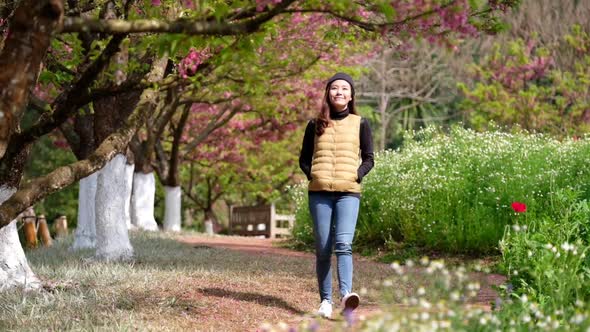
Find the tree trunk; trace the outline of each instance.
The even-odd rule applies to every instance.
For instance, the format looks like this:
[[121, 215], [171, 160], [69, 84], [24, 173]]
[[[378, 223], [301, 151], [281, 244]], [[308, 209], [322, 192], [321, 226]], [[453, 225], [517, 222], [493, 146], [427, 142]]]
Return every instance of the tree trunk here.
[[[25, 289], [35, 289], [40, 288], [41, 284], [39, 280], [34, 274], [30, 268], [19, 240], [15, 219], [6, 226], [0, 229], [0, 290], [13, 287], [22, 287]], [[8, 188], [3, 185], [0, 189], [0, 203], [6, 201], [17, 190], [14, 188]]]
[[183, 217], [183, 226], [186, 227], [192, 227], [192, 226], [194, 222], [194, 216], [193, 218], [194, 212], [195, 212], [193, 208], [185, 208], [183, 212], [184, 216]]
[[96, 200], [95, 204], [96, 208], [96, 229], [97, 237], [96, 245], [97, 249], [96, 254], [96, 258], [107, 261], [130, 260], [133, 255], [133, 249], [129, 240], [128, 231], [124, 218], [124, 210], [126, 194], [125, 183], [125, 169], [126, 159], [124, 155], [118, 154], [102, 169], [97, 179]]
[[63, 1], [57, 0], [27, 0], [21, 2], [10, 20], [9, 33], [4, 41], [4, 46], [0, 54], [0, 158], [4, 155], [11, 137], [19, 127], [20, 120], [28, 101], [29, 92], [37, 78], [40, 69], [40, 65], [50, 45], [51, 38], [53, 33], [63, 20], [64, 8]]
[[145, 174], [141, 172], [135, 172], [133, 178], [133, 193], [131, 197], [131, 213], [132, 223], [137, 227], [144, 230], [149, 230], [158, 231], [158, 226], [154, 217], [155, 185], [155, 180], [154, 173], [152, 172]]
[[[131, 223], [128, 204], [132, 190], [128, 187], [127, 158], [123, 152], [114, 157], [101, 171], [97, 180], [97, 188], [95, 201], [96, 209], [96, 218], [97, 246], [96, 257], [105, 261], [130, 260], [133, 255], [133, 249], [129, 240], [128, 228]], [[94, 101], [95, 114], [94, 119], [95, 140], [101, 142], [121, 127], [130, 114], [135, 109], [140, 98], [140, 92], [134, 91], [114, 96], [105, 97]]]
[[181, 231], [181, 187], [177, 186], [173, 187], [165, 186], [165, 211], [164, 226], [164, 230], [169, 231]]
[[[381, 125], [379, 138], [379, 150], [382, 151], [385, 149], [387, 137], [387, 132], [389, 124], [389, 117], [387, 113], [387, 110], [389, 102], [389, 97], [385, 94], [385, 90], [386, 82], [381, 80], [381, 96], [378, 105], [378, 109], [380, 116]], [[384, 61], [382, 70], [385, 70]]]
[[71, 248], [73, 250], [95, 248], [96, 244], [95, 204], [95, 200], [97, 184], [97, 178], [100, 171], [99, 171], [84, 178], [79, 181], [78, 212], [77, 227], [75, 232], [74, 241]]
[[128, 229], [134, 228], [131, 218], [131, 199], [133, 186], [134, 168], [135, 168], [134, 164], [125, 164], [125, 191], [124, 218]]
[[220, 228], [216, 226], [216, 219], [211, 207], [210, 207], [204, 211], [204, 214], [205, 218], [204, 223], [205, 233], [209, 235], [212, 235], [216, 233], [216, 228]]
[[386, 143], [387, 137], [387, 131], [389, 123], [388, 118], [386, 113], [386, 109], [387, 105], [385, 104], [380, 103], [379, 106], [379, 110], [381, 117], [380, 139], [379, 140], [379, 150], [381, 151], [385, 150]]

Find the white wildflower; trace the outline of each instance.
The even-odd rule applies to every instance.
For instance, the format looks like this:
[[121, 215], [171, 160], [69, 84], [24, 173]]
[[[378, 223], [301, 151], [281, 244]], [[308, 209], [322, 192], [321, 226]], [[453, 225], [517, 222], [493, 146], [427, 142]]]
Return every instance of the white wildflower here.
[[477, 282], [472, 282], [467, 284], [467, 289], [470, 290], [479, 290], [480, 288], [480, 284]]
[[570, 323], [577, 325], [578, 325], [585, 321], [586, 317], [585, 315], [579, 313], [575, 315], [570, 319]]
[[397, 261], [390, 264], [391, 268], [398, 274], [402, 274], [403, 272], [402, 268], [398, 262]]
[[428, 310], [429, 309], [432, 307], [432, 304], [429, 302], [423, 299], [420, 299], [420, 307], [421, 307]]
[[563, 249], [566, 253], [567, 252], [571, 250], [573, 251], [574, 250], [574, 246], [573, 245], [568, 243], [569, 242], [565, 242], [561, 245], [562, 251]]
[[420, 318], [422, 321], [426, 321], [430, 318], [430, 314], [427, 312], [421, 312], [420, 314]]
[[429, 258], [427, 256], [423, 256], [420, 260], [421, 265], [425, 266], [429, 264]]
[[425, 288], [423, 287], [419, 287], [417, 291], [417, 294], [420, 296], [422, 296], [426, 294]]

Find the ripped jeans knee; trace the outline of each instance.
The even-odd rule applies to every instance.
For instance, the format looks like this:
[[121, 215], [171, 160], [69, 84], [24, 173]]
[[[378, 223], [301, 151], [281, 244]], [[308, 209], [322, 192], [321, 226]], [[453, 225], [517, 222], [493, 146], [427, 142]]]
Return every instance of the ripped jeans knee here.
[[337, 242], [335, 245], [334, 251], [337, 256], [342, 255], [352, 255], [352, 243], [344, 242]]

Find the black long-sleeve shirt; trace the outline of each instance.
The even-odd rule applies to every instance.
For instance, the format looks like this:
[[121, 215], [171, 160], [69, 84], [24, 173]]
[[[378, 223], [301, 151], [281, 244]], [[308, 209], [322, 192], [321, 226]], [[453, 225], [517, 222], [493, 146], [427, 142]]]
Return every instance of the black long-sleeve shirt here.
[[[360, 141], [361, 159], [362, 161], [357, 171], [357, 182], [361, 182], [363, 177], [374, 167], [374, 157], [372, 135], [368, 121], [363, 118], [361, 120], [359, 136]], [[299, 164], [301, 169], [310, 181], [311, 179], [311, 166], [314, 152], [315, 130], [315, 120], [311, 120], [307, 125], [304, 136], [299, 160]], [[331, 118], [334, 120], [338, 120], [343, 119], [349, 115], [349, 111], [348, 110], [338, 113], [331, 113]]]

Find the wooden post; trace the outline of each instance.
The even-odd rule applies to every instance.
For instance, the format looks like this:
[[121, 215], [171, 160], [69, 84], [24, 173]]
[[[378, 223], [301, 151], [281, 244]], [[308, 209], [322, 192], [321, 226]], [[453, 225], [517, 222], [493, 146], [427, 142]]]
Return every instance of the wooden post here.
[[277, 232], [277, 226], [276, 213], [275, 204], [273, 203], [271, 203], [270, 208], [270, 224], [269, 238], [276, 238]]
[[37, 245], [37, 238], [35, 220], [36, 222], [36, 216], [33, 207], [29, 207], [20, 215], [20, 219], [23, 223], [23, 231], [24, 239], [25, 243], [24, 244], [26, 248], [35, 248]]
[[56, 235], [56, 239], [59, 238], [64, 237], [68, 235], [68, 229], [67, 220], [66, 216], [62, 215], [55, 220], [55, 226], [54, 224]]
[[46, 219], [44, 215], [39, 215], [37, 219], [37, 232], [39, 235], [41, 242], [43, 246], [48, 247], [52, 246], [52, 240], [47, 223]]
[[34, 216], [23, 216], [22, 220], [24, 224], [23, 229], [24, 230], [25, 246], [27, 248], [36, 248], [37, 246], [37, 237], [35, 221], [36, 221], [36, 217]]

